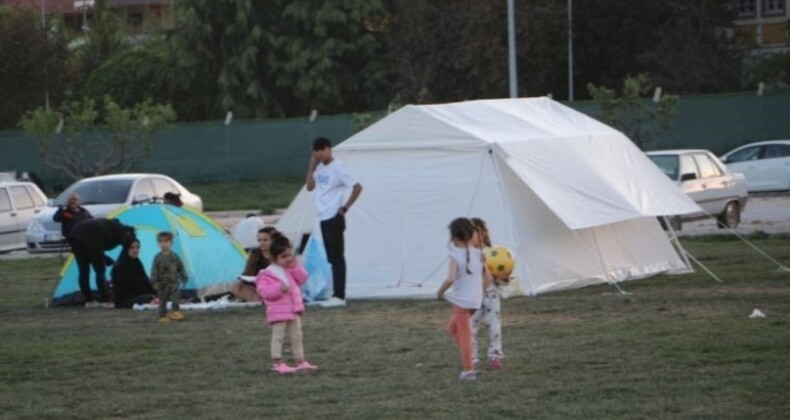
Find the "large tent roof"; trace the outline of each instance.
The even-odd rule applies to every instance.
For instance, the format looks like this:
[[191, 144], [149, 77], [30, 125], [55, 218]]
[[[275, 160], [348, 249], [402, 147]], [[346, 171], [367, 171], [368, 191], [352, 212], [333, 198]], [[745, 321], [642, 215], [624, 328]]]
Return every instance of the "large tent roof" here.
[[699, 207], [670, 180], [622, 133], [596, 120], [548, 98], [535, 98], [483, 100], [436, 105], [406, 106], [345, 141], [336, 148], [341, 158], [344, 152], [430, 149], [465, 150], [486, 149], [501, 156], [514, 171], [554, 212], [570, 229], [579, 229], [642, 217], [683, 214], [701, 211]]
[[527, 140], [566, 138], [595, 135], [621, 135], [617, 130], [548, 98], [536, 98], [480, 100], [436, 105], [407, 105], [363, 131], [353, 136], [339, 146], [337, 150], [355, 150], [397, 148], [441, 148], [488, 147], [493, 144], [517, 143]]

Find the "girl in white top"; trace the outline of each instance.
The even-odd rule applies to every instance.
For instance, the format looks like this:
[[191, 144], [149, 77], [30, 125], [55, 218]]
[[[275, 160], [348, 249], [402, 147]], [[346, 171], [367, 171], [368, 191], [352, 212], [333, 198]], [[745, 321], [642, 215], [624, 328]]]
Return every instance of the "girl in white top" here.
[[448, 301], [453, 304], [453, 311], [452, 316], [447, 326], [448, 331], [453, 338], [460, 352], [464, 370], [460, 374], [460, 380], [476, 380], [476, 372], [473, 367], [472, 356], [471, 316], [479, 309], [482, 302], [483, 291], [490, 281], [490, 276], [483, 262], [483, 256], [480, 247], [479, 236], [472, 222], [466, 218], [459, 218], [452, 221], [449, 227], [451, 236], [449, 271], [448, 276], [437, 292], [437, 297]]
[[[493, 278], [491, 284], [485, 289], [482, 300], [482, 305], [472, 318], [473, 365], [476, 369], [479, 365], [477, 336], [481, 321], [485, 323], [489, 330], [489, 336], [488, 357], [491, 368], [499, 370], [502, 366], [502, 360], [504, 356], [502, 349], [501, 304], [501, 295], [500, 286], [508, 283], [510, 278]], [[492, 246], [489, 236], [488, 230], [484, 220], [478, 218], [471, 219], [477, 230], [485, 253]]]

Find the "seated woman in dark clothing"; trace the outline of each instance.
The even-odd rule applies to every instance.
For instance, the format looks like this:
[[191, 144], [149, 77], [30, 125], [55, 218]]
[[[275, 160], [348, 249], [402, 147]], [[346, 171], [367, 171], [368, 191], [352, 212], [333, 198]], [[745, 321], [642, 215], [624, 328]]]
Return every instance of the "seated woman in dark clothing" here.
[[153, 289], [149, 279], [139, 258], [140, 242], [135, 240], [127, 247], [123, 248], [118, 260], [113, 267], [111, 271], [111, 277], [113, 284], [115, 308], [131, 308], [136, 304], [144, 304], [151, 303], [156, 297], [156, 293]]
[[257, 235], [259, 247], [250, 251], [245, 269], [242, 274], [242, 278], [231, 285], [231, 292], [236, 299], [246, 301], [260, 301], [256, 288], [254, 277], [262, 270], [269, 266], [271, 259], [269, 248], [273, 240], [281, 236], [281, 233], [271, 226], [267, 226], [259, 230]]

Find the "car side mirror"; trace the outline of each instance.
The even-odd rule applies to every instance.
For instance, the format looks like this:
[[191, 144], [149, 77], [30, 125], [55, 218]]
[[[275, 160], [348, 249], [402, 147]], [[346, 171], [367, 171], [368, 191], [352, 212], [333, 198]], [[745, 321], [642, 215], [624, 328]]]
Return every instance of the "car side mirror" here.
[[698, 179], [695, 173], [686, 173], [680, 176], [682, 177], [680, 178], [681, 182], [686, 181]]
[[134, 196], [132, 204], [138, 204], [148, 202], [149, 202], [153, 199], [147, 194], [142, 193], [144, 194], [138, 194]]

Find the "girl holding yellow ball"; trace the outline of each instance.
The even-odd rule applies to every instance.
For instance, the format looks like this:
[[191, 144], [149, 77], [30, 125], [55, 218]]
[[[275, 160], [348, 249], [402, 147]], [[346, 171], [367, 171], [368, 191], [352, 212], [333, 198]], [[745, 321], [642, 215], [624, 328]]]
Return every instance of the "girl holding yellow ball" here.
[[[480, 309], [476, 311], [472, 318], [472, 324], [473, 364], [475, 369], [479, 368], [480, 364], [477, 336], [481, 321], [488, 326], [489, 334], [488, 358], [490, 367], [494, 369], [501, 369], [504, 356], [502, 349], [501, 306], [501, 292], [500, 287], [508, 283], [510, 272], [505, 275], [500, 273], [495, 269], [489, 268], [494, 281], [485, 289]], [[484, 255], [489, 255], [492, 247], [486, 222], [479, 218], [472, 218], [471, 220], [478, 232]], [[512, 266], [508, 267], [512, 270]]]

